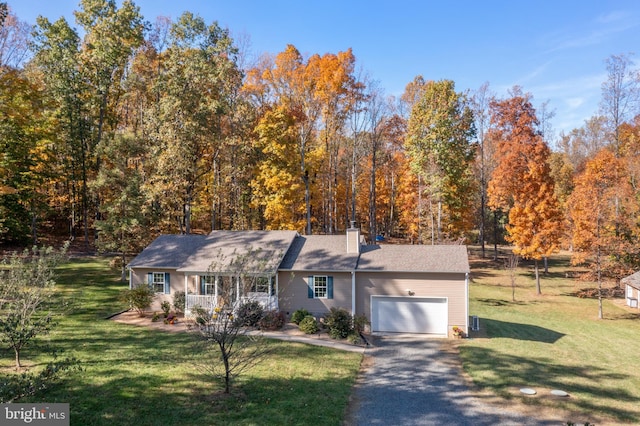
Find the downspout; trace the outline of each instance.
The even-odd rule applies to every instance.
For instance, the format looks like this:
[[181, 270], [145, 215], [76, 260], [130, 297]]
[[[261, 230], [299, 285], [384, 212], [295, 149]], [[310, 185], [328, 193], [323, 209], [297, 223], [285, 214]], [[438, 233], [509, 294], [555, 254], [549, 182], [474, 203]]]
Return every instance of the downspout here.
[[466, 319], [466, 332], [468, 336], [469, 330], [469, 273], [465, 273], [465, 294], [466, 314], [467, 312]]
[[130, 290], [133, 289], [133, 283], [132, 285], [133, 279], [133, 273], [134, 273], [132, 268], [129, 268], [129, 288]]
[[352, 281], [351, 285], [352, 289], [351, 288], [352, 294], [352, 306], [351, 313], [354, 318], [356, 314], [356, 284], [355, 275], [355, 271], [354, 269], [351, 273], [351, 281]]
[[275, 279], [275, 297], [276, 309], [279, 310], [279, 274], [276, 270]]

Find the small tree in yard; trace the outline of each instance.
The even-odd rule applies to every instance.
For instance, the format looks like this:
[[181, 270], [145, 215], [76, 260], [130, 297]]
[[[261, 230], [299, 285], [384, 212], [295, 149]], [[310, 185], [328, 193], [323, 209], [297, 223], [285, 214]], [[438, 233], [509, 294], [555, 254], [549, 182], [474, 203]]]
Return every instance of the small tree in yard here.
[[234, 378], [256, 365], [270, 352], [270, 348], [265, 338], [259, 334], [248, 334], [247, 329], [238, 318], [234, 317], [233, 311], [228, 308], [216, 308], [213, 315], [201, 308], [197, 308], [195, 322], [201, 337], [200, 345], [196, 349], [203, 354], [216, 354], [215, 359], [219, 354], [222, 364], [214, 359], [210, 359], [203, 365], [204, 369], [214, 377], [222, 380], [224, 384], [224, 393], [230, 393], [231, 385]]
[[512, 301], [516, 302], [515, 301], [515, 292], [517, 275], [517, 271], [519, 260], [518, 256], [514, 254], [510, 254], [505, 261], [505, 267], [508, 272], [511, 284], [512, 290]]
[[199, 308], [194, 309], [195, 320], [193, 325], [201, 337], [197, 350], [204, 355], [213, 354], [211, 358], [201, 357], [208, 360], [202, 367], [215, 378], [223, 380], [225, 393], [230, 393], [232, 381], [239, 375], [256, 365], [272, 350], [263, 334], [249, 333], [245, 325], [246, 317], [239, 317], [234, 309], [233, 299], [239, 287], [241, 294], [249, 293], [260, 278], [260, 273], [273, 268], [273, 259], [280, 259], [271, 252], [249, 249], [243, 254], [234, 253], [228, 256], [220, 254], [210, 267], [210, 274], [215, 275], [216, 271], [225, 271], [225, 278], [233, 275], [237, 285], [230, 278], [227, 283], [223, 278], [218, 293], [220, 302], [212, 312]]
[[21, 256], [15, 253], [11, 256], [3, 259], [1, 264], [3, 271], [0, 271], [0, 343], [5, 344], [14, 351], [16, 369], [21, 368], [20, 356], [22, 349], [28, 345], [39, 336], [48, 334], [55, 325], [55, 318], [61, 312], [54, 299], [54, 268], [64, 256], [67, 246], [59, 252], [55, 252], [52, 248], [40, 248], [34, 247], [31, 251], [25, 250]]

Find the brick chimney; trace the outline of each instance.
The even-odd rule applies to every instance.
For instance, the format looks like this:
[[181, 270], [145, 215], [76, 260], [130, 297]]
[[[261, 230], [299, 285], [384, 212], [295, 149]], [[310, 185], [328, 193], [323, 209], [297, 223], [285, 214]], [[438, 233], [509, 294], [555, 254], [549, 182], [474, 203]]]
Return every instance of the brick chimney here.
[[346, 233], [347, 241], [347, 253], [360, 253], [360, 229], [355, 227], [355, 222], [351, 222], [351, 227], [347, 229]]

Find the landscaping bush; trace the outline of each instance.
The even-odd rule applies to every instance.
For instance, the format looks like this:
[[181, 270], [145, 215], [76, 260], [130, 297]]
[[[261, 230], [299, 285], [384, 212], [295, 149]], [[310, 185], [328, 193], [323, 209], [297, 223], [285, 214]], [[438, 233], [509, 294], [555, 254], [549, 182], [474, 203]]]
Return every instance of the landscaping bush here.
[[351, 314], [343, 308], [331, 308], [330, 312], [325, 317], [325, 324], [329, 330], [329, 337], [336, 339], [345, 339], [353, 330], [353, 320]]
[[264, 309], [262, 305], [257, 301], [253, 300], [249, 300], [242, 303], [238, 308], [236, 312], [236, 317], [240, 324], [244, 326], [250, 326], [252, 327], [257, 325], [264, 315]]
[[150, 307], [155, 297], [154, 291], [146, 284], [142, 284], [130, 289], [123, 290], [120, 295], [120, 300], [127, 304], [138, 312], [142, 317], [145, 311]]
[[177, 291], [174, 295], [173, 305], [175, 310], [178, 312], [184, 313], [186, 301], [186, 296], [184, 291]]
[[167, 301], [163, 301], [161, 304], [161, 308], [163, 312], [164, 317], [166, 318], [169, 316], [170, 310], [170, 303]]
[[264, 316], [259, 321], [258, 325], [260, 329], [269, 331], [276, 330], [282, 328], [285, 322], [285, 316], [283, 312], [273, 310], [265, 312]]
[[316, 317], [310, 316], [312, 315], [308, 315], [302, 319], [299, 324], [299, 329], [305, 333], [306, 334], [312, 334], [317, 333], [319, 329], [318, 324], [315, 318]]
[[310, 315], [310, 312], [303, 308], [297, 310], [293, 313], [291, 317], [291, 321], [296, 324], [299, 325], [303, 319]]

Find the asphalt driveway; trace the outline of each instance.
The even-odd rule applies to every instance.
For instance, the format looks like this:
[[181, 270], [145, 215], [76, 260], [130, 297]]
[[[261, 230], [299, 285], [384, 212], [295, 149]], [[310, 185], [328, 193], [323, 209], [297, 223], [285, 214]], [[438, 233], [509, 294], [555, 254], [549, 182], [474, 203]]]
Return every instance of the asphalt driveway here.
[[440, 339], [431, 339], [418, 336], [403, 335], [401, 336], [386, 336], [376, 339], [375, 348], [367, 351], [367, 355], [372, 356], [372, 365], [365, 369], [355, 388], [349, 415], [346, 422], [350, 425], [539, 425], [559, 425], [558, 420], [539, 420], [527, 418], [499, 407], [483, 402], [481, 398], [473, 394], [460, 376], [456, 364], [455, 355], [441, 350], [443, 343]]

